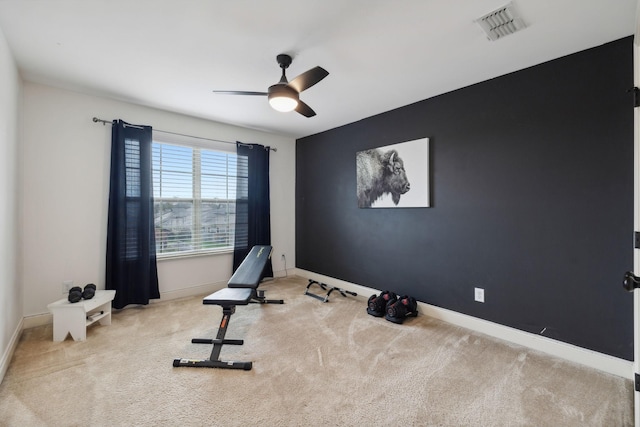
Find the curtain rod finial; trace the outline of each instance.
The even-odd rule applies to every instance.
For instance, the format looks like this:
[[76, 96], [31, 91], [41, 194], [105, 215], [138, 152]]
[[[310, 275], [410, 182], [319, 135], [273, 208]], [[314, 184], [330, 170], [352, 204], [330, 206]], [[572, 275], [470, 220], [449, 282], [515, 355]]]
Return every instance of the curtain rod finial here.
[[100, 119], [96, 117], [93, 117], [92, 121], [95, 123], [101, 122], [103, 125], [103, 126], [111, 122], [109, 122], [105, 120]]

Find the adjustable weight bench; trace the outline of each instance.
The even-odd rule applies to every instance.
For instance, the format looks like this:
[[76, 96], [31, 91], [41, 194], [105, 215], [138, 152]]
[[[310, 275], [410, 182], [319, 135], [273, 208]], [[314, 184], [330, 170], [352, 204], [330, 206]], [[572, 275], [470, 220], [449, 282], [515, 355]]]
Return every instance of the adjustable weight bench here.
[[225, 339], [226, 331], [231, 315], [235, 313], [235, 306], [240, 305], [247, 305], [251, 302], [264, 303], [283, 303], [283, 300], [266, 300], [262, 291], [258, 293], [258, 287], [266, 264], [271, 255], [272, 247], [268, 245], [259, 245], [253, 247], [228, 282], [228, 287], [215, 292], [202, 300], [204, 305], [220, 305], [223, 310], [223, 316], [215, 339], [208, 339], [196, 338], [192, 339], [192, 343], [199, 344], [214, 344], [210, 357], [204, 360], [184, 359], [174, 359], [173, 367], [201, 367], [252, 370], [252, 362], [224, 361], [219, 359], [223, 344], [236, 345], [242, 345], [244, 340], [232, 339]]

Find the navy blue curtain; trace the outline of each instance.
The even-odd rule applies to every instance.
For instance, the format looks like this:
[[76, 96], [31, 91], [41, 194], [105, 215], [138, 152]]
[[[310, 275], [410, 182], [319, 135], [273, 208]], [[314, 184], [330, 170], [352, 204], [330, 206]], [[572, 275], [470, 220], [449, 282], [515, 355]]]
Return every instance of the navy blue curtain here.
[[[270, 218], [269, 173], [269, 158], [270, 148], [257, 144], [251, 144], [237, 143], [237, 179], [236, 202], [236, 220], [233, 265], [234, 273], [254, 245], [271, 245]], [[273, 277], [273, 272], [271, 259], [269, 259], [261, 277]]]
[[152, 136], [152, 127], [146, 126], [130, 125], [120, 120], [114, 121], [112, 127], [111, 169], [109, 202], [106, 270], [106, 289], [117, 290], [112, 305], [118, 309], [130, 304], [148, 304], [150, 299], [160, 298], [158, 283], [153, 209], [152, 170], [151, 164]]

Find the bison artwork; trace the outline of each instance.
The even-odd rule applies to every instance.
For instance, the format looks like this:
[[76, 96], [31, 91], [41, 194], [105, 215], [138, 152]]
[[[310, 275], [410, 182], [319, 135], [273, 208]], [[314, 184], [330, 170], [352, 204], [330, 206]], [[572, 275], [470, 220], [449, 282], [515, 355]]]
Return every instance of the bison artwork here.
[[387, 193], [391, 194], [392, 199], [395, 205], [398, 205], [401, 195], [407, 193], [410, 189], [410, 184], [404, 168], [404, 163], [395, 149], [384, 151], [377, 149], [372, 149], [358, 152], [356, 157], [357, 179], [357, 188], [358, 206], [362, 208], [371, 207], [375, 201]]

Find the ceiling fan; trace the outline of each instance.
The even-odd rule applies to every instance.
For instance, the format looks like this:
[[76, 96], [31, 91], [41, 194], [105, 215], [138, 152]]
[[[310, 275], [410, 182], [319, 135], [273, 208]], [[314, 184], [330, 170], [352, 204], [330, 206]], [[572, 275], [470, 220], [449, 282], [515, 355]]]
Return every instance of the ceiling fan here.
[[217, 94], [240, 95], [267, 96], [270, 104], [276, 111], [287, 112], [294, 110], [306, 117], [312, 117], [316, 115], [315, 111], [305, 103], [299, 99], [299, 93], [311, 87], [326, 77], [329, 73], [321, 67], [317, 66], [301, 74], [288, 83], [286, 76], [285, 71], [292, 62], [291, 56], [284, 54], [279, 54], [276, 59], [282, 71], [282, 75], [279, 82], [269, 87], [267, 92], [237, 91], [222, 91], [214, 90], [213, 92]]

